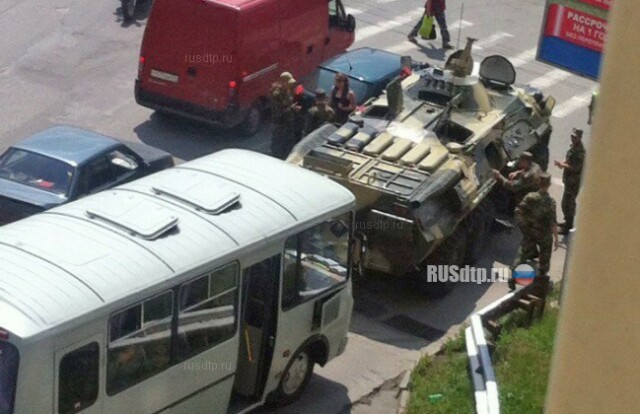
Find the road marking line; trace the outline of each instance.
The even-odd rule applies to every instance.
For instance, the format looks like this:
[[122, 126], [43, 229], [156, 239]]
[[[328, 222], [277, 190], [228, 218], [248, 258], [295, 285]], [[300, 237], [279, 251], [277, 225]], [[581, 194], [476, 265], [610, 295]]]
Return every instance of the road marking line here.
[[566, 71], [559, 69], [554, 69], [544, 75], [534, 79], [527, 83], [530, 86], [542, 90], [544, 90], [571, 77], [573, 75]]
[[[384, 49], [394, 53], [401, 54], [401, 55], [406, 53], [412, 50], [418, 50], [416, 45], [406, 40], [401, 43]], [[457, 26], [461, 26], [464, 28], [473, 26], [474, 23], [463, 20], [462, 21], [458, 20], [453, 23], [451, 27], [455, 24]]]
[[568, 116], [578, 110], [584, 108], [589, 105], [590, 101], [591, 101], [592, 91], [587, 91], [587, 92], [574, 96], [555, 107], [552, 113], [553, 117], [558, 118], [564, 118]]
[[519, 54], [514, 57], [508, 58], [511, 62], [515, 68], [522, 66], [534, 60], [537, 52], [537, 47], [535, 47], [530, 49], [526, 50]]
[[500, 31], [480, 40], [474, 44], [473, 49], [477, 49], [480, 50], [488, 48], [496, 44], [505, 39], [513, 37], [513, 35], [505, 32]]
[[380, 24], [373, 24], [356, 31], [356, 42], [360, 42], [364, 40], [382, 33], [405, 25], [418, 19], [423, 13], [423, 11], [419, 10], [402, 16], [394, 20], [381, 22]]

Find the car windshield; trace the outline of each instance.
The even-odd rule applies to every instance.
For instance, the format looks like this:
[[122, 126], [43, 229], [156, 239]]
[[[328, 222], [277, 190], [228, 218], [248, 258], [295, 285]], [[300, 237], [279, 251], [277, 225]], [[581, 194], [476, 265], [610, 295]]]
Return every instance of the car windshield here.
[[70, 165], [61, 161], [38, 154], [23, 150], [12, 148], [0, 157], [0, 177], [14, 182], [34, 187], [54, 193], [63, 195], [67, 195], [69, 191], [73, 176], [74, 168]]
[[[325, 68], [319, 68], [306, 79], [303, 86], [308, 90], [313, 91], [318, 88], [324, 89], [329, 95], [334, 85], [336, 72]], [[356, 95], [356, 103], [359, 105], [370, 98], [370, 84], [352, 77], [349, 77], [349, 85]]]
[[17, 349], [13, 345], [3, 341], [0, 341], [0, 414], [13, 414], [16, 386], [17, 374], [19, 358]]

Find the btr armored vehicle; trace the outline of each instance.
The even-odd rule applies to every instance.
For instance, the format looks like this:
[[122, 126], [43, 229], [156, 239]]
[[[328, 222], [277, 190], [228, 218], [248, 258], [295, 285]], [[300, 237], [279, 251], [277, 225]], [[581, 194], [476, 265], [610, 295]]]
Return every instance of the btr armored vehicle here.
[[360, 272], [377, 271], [396, 276], [415, 275], [419, 286], [434, 296], [444, 295], [453, 287], [450, 283], [432, 283], [433, 272], [429, 273], [427, 265], [463, 265], [475, 261], [483, 247], [485, 233], [493, 221], [493, 206], [489, 196], [496, 183], [491, 169], [503, 170], [524, 151], [530, 151], [544, 167], [551, 130], [549, 119], [556, 100], [537, 91], [514, 87], [516, 73], [511, 63], [502, 56], [489, 56], [474, 70], [471, 50], [474, 39], [469, 39], [465, 49], [453, 53], [443, 69], [429, 68], [395, 80], [388, 85], [386, 93], [368, 103], [362, 112], [351, 117], [349, 122], [339, 127], [328, 123], [307, 136], [293, 149], [288, 161], [325, 175], [347, 187], [357, 196], [356, 236], [361, 244], [354, 261]]

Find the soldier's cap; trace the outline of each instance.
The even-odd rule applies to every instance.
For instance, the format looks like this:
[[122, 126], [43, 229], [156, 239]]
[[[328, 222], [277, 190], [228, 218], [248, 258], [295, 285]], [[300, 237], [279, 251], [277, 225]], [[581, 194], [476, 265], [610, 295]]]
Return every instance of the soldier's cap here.
[[551, 183], [551, 176], [550, 174], [545, 172], [545, 173], [540, 174], [538, 178], [539, 182], [539, 185], [543, 187], [549, 186]]
[[572, 132], [572, 136], [575, 136], [581, 139], [583, 135], [583, 129], [573, 128]]
[[318, 100], [323, 100], [327, 98], [327, 97], [326, 93], [324, 89], [318, 88], [315, 92], [315, 98]]
[[533, 160], [533, 154], [527, 151], [525, 151], [520, 155], [519, 160], [529, 160], [529, 161]]
[[296, 81], [292, 74], [289, 72], [282, 72], [280, 76], [280, 80], [284, 81], [290, 84], [292, 84], [296, 83]]

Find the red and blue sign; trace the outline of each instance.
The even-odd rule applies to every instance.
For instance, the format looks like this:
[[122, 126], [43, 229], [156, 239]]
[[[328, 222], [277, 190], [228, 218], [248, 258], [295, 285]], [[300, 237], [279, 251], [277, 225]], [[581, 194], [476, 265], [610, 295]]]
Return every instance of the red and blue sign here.
[[586, 77], [597, 79], [599, 75], [602, 55], [605, 43], [607, 30], [606, 10], [611, 7], [611, 0], [557, 0], [549, 2], [538, 52], [538, 60], [557, 66]]

